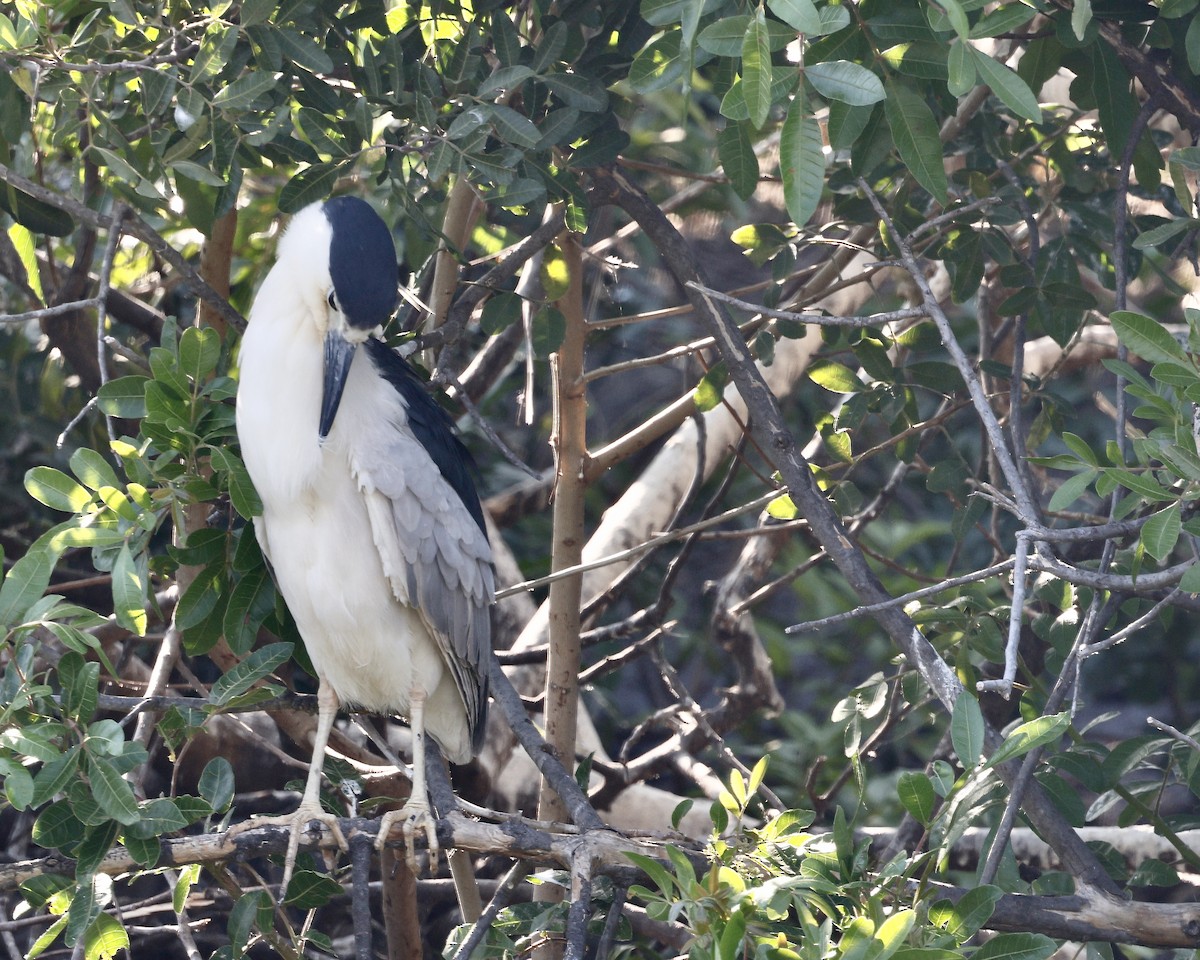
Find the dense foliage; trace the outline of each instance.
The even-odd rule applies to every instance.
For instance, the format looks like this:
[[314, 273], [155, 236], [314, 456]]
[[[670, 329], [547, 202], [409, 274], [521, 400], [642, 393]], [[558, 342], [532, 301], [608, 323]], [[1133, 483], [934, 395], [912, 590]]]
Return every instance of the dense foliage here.
[[[1200, 945], [1200, 911], [1192, 910], [1200, 788], [1195, 655], [1200, 305], [1195, 304], [1200, 47], [1199, 0], [583, 0], [500, 2], [21, 0], [0, 9], [0, 358], [10, 401], [0, 415], [4, 576], [0, 591], [0, 757], [6, 950], [16, 955], [351, 955], [372, 925], [348, 900], [367, 897], [395, 956], [450, 955], [474, 934], [481, 956], [518, 956], [553, 943], [572, 955], [874, 960], [1042, 960], [1068, 940], [1103, 958], [1117, 942], [1180, 950]], [[223, 828], [276, 804], [307, 758], [313, 684], [305, 654], [251, 533], [258, 500], [239, 457], [232, 417], [242, 316], [270, 262], [278, 216], [344, 191], [369, 198], [395, 231], [408, 297], [389, 339], [412, 350], [476, 452], [506, 593], [497, 608], [498, 648], [537, 725], [624, 839], [620, 857], [551, 840], [518, 849], [486, 815], [444, 818], [496, 906], [478, 926], [462, 925], [437, 882], [419, 883], [420, 934], [405, 871], [377, 870], [383, 893], [313, 855], [275, 906], [279, 844], [267, 833], [239, 847]], [[483, 756], [455, 780], [463, 797], [505, 813], [534, 811], [536, 780], [497, 706]], [[382, 758], [347, 726], [330, 765], [330, 809], [351, 819], [405, 794]], [[541, 797], [541, 817], [589, 825], [561, 788]]]

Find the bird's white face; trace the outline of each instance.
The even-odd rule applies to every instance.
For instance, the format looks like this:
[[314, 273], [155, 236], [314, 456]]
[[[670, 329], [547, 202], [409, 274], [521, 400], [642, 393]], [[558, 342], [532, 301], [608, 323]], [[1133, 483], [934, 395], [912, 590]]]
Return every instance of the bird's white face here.
[[324, 372], [319, 437], [323, 441], [332, 427], [357, 347], [379, 330], [396, 308], [398, 284], [395, 247], [386, 224], [368, 204], [356, 198], [342, 197], [308, 206], [296, 214], [278, 245], [276, 269], [296, 285], [324, 350]]

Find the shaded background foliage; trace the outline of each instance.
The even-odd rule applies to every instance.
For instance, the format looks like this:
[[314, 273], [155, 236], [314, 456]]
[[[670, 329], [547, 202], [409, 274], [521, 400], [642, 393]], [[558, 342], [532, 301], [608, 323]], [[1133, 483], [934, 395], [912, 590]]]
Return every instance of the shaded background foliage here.
[[[238, 328], [270, 257], [278, 215], [346, 190], [369, 197], [396, 232], [404, 280], [433, 310], [406, 309], [391, 334], [399, 343], [420, 328], [423, 365], [462, 383], [483, 417], [542, 479], [534, 483], [497, 453], [471, 417], [462, 422], [520, 577], [549, 571], [552, 383], [547, 359], [587, 317], [588, 449], [646, 429], [583, 493], [588, 532], [664, 450], [649, 420], [678, 398], [692, 398], [670, 424], [722, 412], [736, 364], [690, 307], [681, 272], [661, 236], [630, 229], [629, 196], [641, 189], [672, 218], [711, 286], [792, 315], [736, 311], [760, 366], [797, 365], [778, 402], [824, 493], [892, 597], [1012, 559], [1034, 521], [1062, 530], [1129, 521], [1089, 540], [1041, 540], [1041, 565], [1017, 594], [1008, 569], [910, 600], [904, 608], [968, 690], [946, 714], [942, 689], [873, 621], [862, 616], [787, 635], [785, 625], [832, 616], [864, 603], [864, 586], [822, 559], [823, 544], [784, 497], [721, 524], [718, 534], [656, 549], [593, 622], [633, 624], [586, 659], [642, 650], [583, 693], [608, 754], [637, 767], [661, 743], [678, 749], [642, 772], [669, 793], [716, 802], [708, 874], [677, 850], [643, 862], [642, 927], [620, 925], [621, 882], [598, 891], [590, 941], [701, 956], [947, 956], [987, 922], [1005, 932], [975, 953], [1047, 957], [1062, 927], [1006, 925], [1002, 893], [1056, 894], [1080, 887], [1067, 870], [1018, 871], [1010, 850], [997, 864], [945, 874], [943, 858], [968, 828], [995, 828], [1008, 793], [981, 759], [984, 723], [1009, 730], [1001, 756], [1043, 758], [1035, 774], [1065, 824], [1143, 823], [1175, 841], [1185, 875], [1200, 865], [1178, 832], [1195, 825], [1196, 744], [1122, 721], [1135, 701], [1182, 729], [1194, 724], [1194, 502], [1200, 477], [1191, 406], [1200, 396], [1194, 286], [1200, 11], [1195, 0], [1134, 3], [663, 0], [547, 3], [135, 2], [18, 2], [0, 14], [0, 190], [6, 404], [0, 423], [4, 735], [0, 741], [8, 857], [22, 861], [56, 849], [76, 860], [74, 871], [42, 870], [8, 902], [47, 919], [9, 928], [9, 952], [80, 949], [104, 957], [131, 939], [113, 904], [169, 900], [155, 873], [110, 885], [99, 861], [118, 842], [149, 869], [164, 838], [216, 830], [223, 818], [286, 803], [287, 764], [219, 714], [313, 687], [246, 523], [256, 507], [231, 431]], [[307, 871], [290, 909], [320, 909], [303, 935], [272, 911], [253, 873], [172, 871], [168, 927], [131, 934], [188, 946], [169, 921], [201, 913], [220, 921], [197, 937], [203, 956], [309, 947], [349, 953], [343, 885]], [[699, 468], [672, 522], [678, 528], [774, 492], [786, 454], [750, 438]], [[154, 729], [99, 696], [140, 693], [171, 634], [183, 641], [175, 684], [210, 704], [166, 707]], [[472, 302], [499, 257], [557, 213], [589, 251], [571, 268], [564, 238]], [[1174, 868], [1094, 846], [1114, 885], [1139, 897], [1192, 896]], [[561, 906], [512, 907], [488, 935], [492, 953], [518, 952], [566, 923]], [[487, 758], [457, 781], [478, 802], [530, 807]], [[1014, 698], [975, 694], [975, 682], [1000, 677], [1015, 605], [1020, 659]], [[904, 881], [937, 877], [976, 887], [955, 907], [928, 905]], [[271, 747], [303, 736], [288, 702], [251, 722]], [[874, 323], [822, 325], [815, 357], [792, 360], [818, 316], [841, 307]], [[888, 859], [871, 861], [851, 825], [894, 827]], [[622, 793], [618, 763], [597, 755], [597, 801]], [[753, 690], [740, 670], [761, 642], [774, 678]], [[740, 648], [728, 644], [734, 604], [779, 577], [750, 604]], [[425, 947], [436, 952], [454, 916], [425, 885], [436, 914]], [[1186, 935], [1147, 936], [1098, 927], [1094, 938], [1182, 946]], [[741, 595], [723, 593], [739, 560], [754, 567]], [[569, 302], [570, 269], [583, 271], [585, 298]], [[696, 702], [719, 717], [720, 730], [704, 730]], [[1019, 479], [1003, 471], [1002, 446], [1020, 461]], [[500, 856], [477, 862], [486, 879], [501, 871]], [[1105, 728], [1087, 728], [1109, 706], [1119, 715]], [[768, 753], [767, 803], [755, 801]], [[924, 301], [924, 316], [888, 313]], [[664, 806], [653, 828], [678, 827]], [[935, 328], [940, 300], [951, 334]]]

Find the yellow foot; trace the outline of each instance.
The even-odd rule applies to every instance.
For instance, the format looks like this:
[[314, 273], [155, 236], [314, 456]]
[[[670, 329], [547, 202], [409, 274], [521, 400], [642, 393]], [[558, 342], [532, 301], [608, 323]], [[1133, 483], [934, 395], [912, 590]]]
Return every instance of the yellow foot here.
[[401, 809], [385, 812], [381, 819], [376, 842], [377, 851], [382, 852], [390, 836], [395, 821], [402, 821], [406, 852], [406, 861], [411, 871], [415, 874], [418, 870], [415, 847], [415, 835], [418, 830], [424, 831], [431, 865], [436, 865], [439, 852], [439, 847], [436, 832], [436, 821], [432, 814], [427, 800], [418, 800], [411, 797]]
[[310, 831], [314, 821], [320, 824], [320, 828], [329, 830], [342, 853], [348, 852], [348, 845], [335, 816], [326, 812], [318, 806], [302, 806], [293, 813], [279, 816], [253, 818], [235, 825], [228, 830], [227, 836], [232, 838], [243, 832], [263, 826], [283, 826], [289, 828], [290, 834], [279, 895], [280, 903], [284, 900], [293, 873], [302, 835]]

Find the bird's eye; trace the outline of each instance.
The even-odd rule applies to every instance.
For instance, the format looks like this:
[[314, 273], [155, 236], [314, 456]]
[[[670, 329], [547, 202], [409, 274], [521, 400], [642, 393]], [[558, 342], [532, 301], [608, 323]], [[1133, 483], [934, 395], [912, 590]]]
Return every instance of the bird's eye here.
[[339, 309], [335, 292], [332, 288], [327, 295], [327, 302], [330, 309], [337, 311]]

